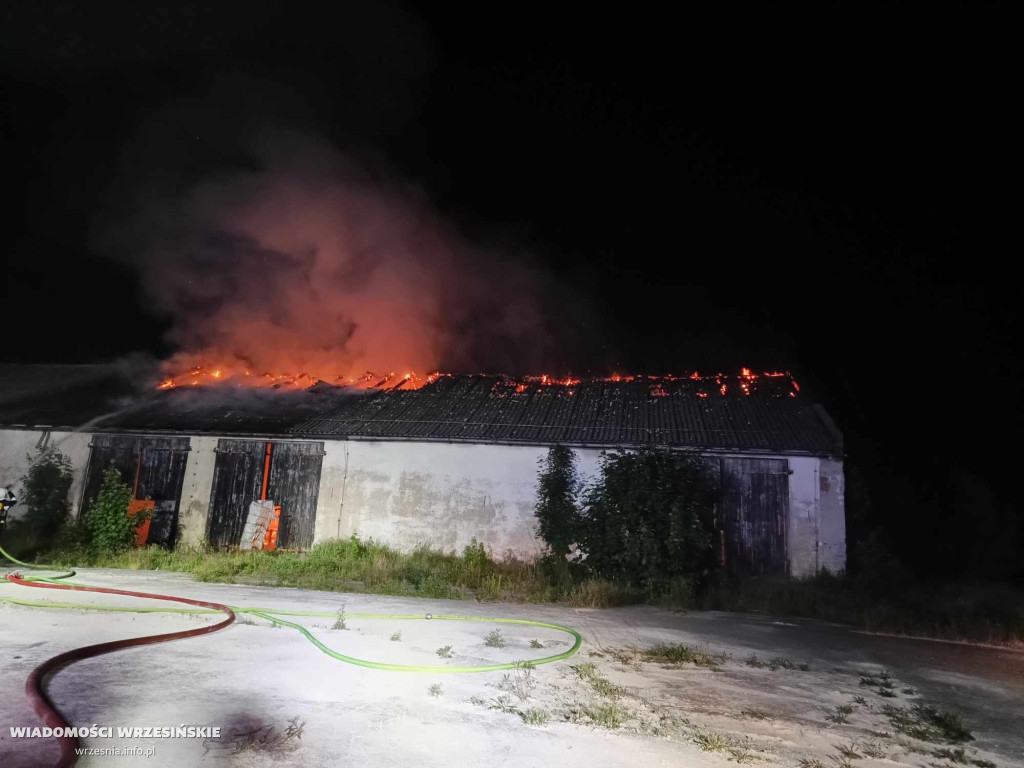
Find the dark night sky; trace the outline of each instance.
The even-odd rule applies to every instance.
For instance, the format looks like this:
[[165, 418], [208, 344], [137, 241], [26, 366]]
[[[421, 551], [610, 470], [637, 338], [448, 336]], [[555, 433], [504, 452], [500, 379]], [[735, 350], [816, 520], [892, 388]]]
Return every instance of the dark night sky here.
[[[474, 240], [542, 262], [588, 309], [564, 321], [561, 365], [572, 370], [654, 372], [772, 367], [792, 369], [824, 400], [847, 435], [849, 463], [863, 473], [873, 502], [868, 524], [886, 527], [904, 557], [918, 564], [939, 562], [955, 541], [946, 534], [918, 543], [909, 532], [963, 515], [984, 516], [996, 530], [1018, 516], [1012, 444], [1020, 429], [1019, 280], [1011, 279], [1017, 238], [1007, 235], [1013, 183], [1010, 114], [1022, 86], [1010, 63], [1008, 22], [993, 11], [963, 5], [940, 17], [919, 14], [862, 16], [835, 10], [731, 11], [723, 16], [659, 17], [651, 7], [602, 16], [585, 6], [558, 14], [545, 5], [411, 11], [398, 5], [318, 14], [289, 3], [150, 4], [104, 3], [102, 9], [44, 2], [8, 5], [0, 14], [0, 65], [5, 188], [5, 358], [26, 361], [84, 361], [143, 351], [162, 356], [166, 321], [149, 313], [134, 273], [94, 251], [92, 232], [99, 214], [125, 193], [117, 170], [132, 152], [172, 158], [181, 176], [200, 176], [237, 161], [236, 136], [264, 121], [312, 128], [349, 154], [412, 180]], [[162, 134], [163, 145], [138, 146], [139, 126], [201, 92], [204, 104]]]

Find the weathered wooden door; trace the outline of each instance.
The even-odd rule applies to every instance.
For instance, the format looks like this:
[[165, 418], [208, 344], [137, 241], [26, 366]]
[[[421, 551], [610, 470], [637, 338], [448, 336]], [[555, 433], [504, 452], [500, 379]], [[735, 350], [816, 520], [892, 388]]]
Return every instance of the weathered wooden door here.
[[[281, 518], [277, 545], [282, 548], [309, 548], [313, 540], [323, 452], [323, 442], [272, 442], [266, 498], [281, 506]], [[238, 546], [250, 504], [261, 497], [266, 456], [267, 441], [222, 439], [218, 443], [208, 527], [208, 540], [216, 546]]]
[[312, 546], [324, 449], [322, 442], [274, 443], [272, 452], [267, 497], [281, 506], [281, 512], [278, 547], [304, 549]]
[[788, 464], [787, 460], [723, 458], [721, 465], [722, 494], [720, 508], [723, 523], [726, 567], [730, 573], [741, 576], [785, 574], [788, 570], [787, 542], [787, 524], [789, 507]]
[[177, 533], [180, 497], [190, 443], [189, 437], [165, 438], [98, 434], [93, 436], [83, 495], [83, 508], [85, 512], [99, 493], [104, 472], [111, 467], [117, 469], [123, 481], [135, 490], [134, 497], [138, 499], [153, 499], [155, 505], [147, 543], [173, 546]]
[[259, 499], [261, 491], [264, 459], [266, 445], [264, 441], [221, 439], [218, 443], [208, 521], [208, 542], [215, 546], [235, 546], [239, 544], [249, 505], [254, 500]]

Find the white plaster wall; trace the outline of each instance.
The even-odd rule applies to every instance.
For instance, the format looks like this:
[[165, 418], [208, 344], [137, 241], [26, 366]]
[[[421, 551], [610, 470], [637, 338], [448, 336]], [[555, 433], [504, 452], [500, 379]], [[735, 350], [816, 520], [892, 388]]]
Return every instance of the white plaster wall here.
[[[484, 542], [495, 555], [501, 556], [510, 550], [520, 557], [535, 557], [543, 548], [534, 535], [538, 460], [547, 454], [545, 447], [374, 441], [326, 442], [315, 541], [348, 537], [354, 533], [407, 551], [420, 546], [459, 551], [474, 539]], [[580, 475], [588, 478], [596, 473], [600, 450], [581, 450], [577, 452]]]
[[[73, 516], [79, 513], [85, 473], [90, 453], [89, 446], [92, 435], [87, 433], [52, 432], [42, 430], [23, 430], [1, 429], [0, 434], [0, 484], [12, 485], [20, 498], [23, 490], [22, 478], [29, 469], [29, 455], [34, 456], [39, 448], [57, 448], [72, 460], [73, 481], [68, 494]], [[20, 504], [11, 511], [11, 518], [19, 517], [26, 509]]]
[[845, 479], [842, 461], [823, 459], [820, 461], [819, 478], [819, 493], [821, 516], [820, 541], [820, 567], [835, 572], [845, 570], [846, 564], [845, 490]]
[[[358, 534], [407, 551], [422, 546], [459, 551], [475, 537], [499, 556], [510, 550], [522, 557], [533, 557], [543, 549], [534, 534], [538, 461], [546, 455], [547, 447], [375, 441], [326, 441], [315, 534], [315, 542]], [[777, 456], [788, 460], [790, 505], [787, 529], [790, 573], [795, 576], [813, 575], [822, 567], [841, 571], [845, 566], [845, 521], [843, 515], [841, 462], [820, 460], [816, 457]], [[575, 449], [580, 477], [585, 482], [598, 476], [601, 449]], [[821, 465], [827, 465], [827, 481], [823, 479]], [[826, 482], [830, 491], [822, 494]]]
[[794, 576], [812, 575], [818, 571], [819, 504], [818, 499], [818, 470], [819, 460], [815, 457], [789, 457], [788, 462], [791, 473], [789, 477], [789, 516], [787, 528], [787, 540], [790, 574]]
[[216, 449], [220, 438], [214, 437], [194, 437], [190, 437], [190, 451], [187, 458], [179, 509], [179, 528], [182, 544], [186, 546], [198, 546], [205, 541], [216, 459]]

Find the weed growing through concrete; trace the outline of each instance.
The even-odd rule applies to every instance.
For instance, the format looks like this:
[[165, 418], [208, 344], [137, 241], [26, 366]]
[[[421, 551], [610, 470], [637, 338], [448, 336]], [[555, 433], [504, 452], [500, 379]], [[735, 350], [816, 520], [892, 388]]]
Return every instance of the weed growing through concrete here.
[[448, 659], [453, 658], [454, 655], [452, 647], [453, 646], [447, 645], [437, 649], [436, 654], [441, 658]]
[[871, 673], [861, 676], [859, 682], [860, 686], [875, 688], [876, 690], [892, 690], [894, 686], [893, 678], [888, 671], [884, 671], [876, 675]]
[[625, 648], [623, 649], [610, 649], [608, 653], [614, 659], [622, 665], [630, 667], [636, 671], [641, 671], [644, 667], [637, 648]]
[[644, 661], [676, 666], [688, 663], [705, 667], [718, 667], [727, 660], [727, 656], [723, 654], [715, 654], [704, 648], [678, 644], [659, 643], [649, 648], [638, 651]]
[[746, 709], [741, 712], [741, 716], [756, 720], [767, 720], [771, 719], [770, 714], [762, 710], [752, 709]]
[[695, 743], [699, 746], [702, 751], [715, 752], [724, 752], [729, 746], [728, 742], [722, 735], [715, 732], [705, 731], [696, 734], [693, 738]]
[[234, 754], [254, 752], [277, 754], [296, 748], [293, 740], [301, 740], [306, 723], [297, 716], [289, 720], [284, 730], [278, 731], [274, 725], [260, 725], [232, 730], [227, 736], [217, 740], [204, 740], [205, 753], [215, 750], [229, 750]]
[[743, 764], [752, 762], [757, 759], [754, 754], [743, 748], [731, 748], [728, 750], [730, 755], [729, 759], [739, 764]]
[[847, 759], [852, 760], [862, 759], [862, 755], [856, 751], [856, 744], [852, 743], [846, 745], [840, 744], [835, 744], [832, 746], [836, 749], [838, 754]]
[[573, 667], [574, 672], [583, 681], [588, 683], [596, 693], [602, 696], [613, 699], [619, 698], [625, 694], [625, 689], [609, 681], [598, 674], [596, 665], [590, 662], [586, 662]]
[[503, 675], [502, 680], [497, 683], [489, 684], [506, 694], [515, 696], [519, 701], [526, 702], [532, 694], [536, 685], [536, 681], [532, 676], [532, 666], [518, 665], [511, 672]]
[[826, 768], [825, 764], [820, 760], [813, 758], [800, 758], [798, 762], [799, 768]]
[[627, 718], [627, 714], [623, 708], [615, 702], [609, 702], [596, 705], [589, 705], [584, 707], [584, 714], [596, 725], [613, 730], [618, 728], [624, 723]]
[[502, 635], [500, 630], [495, 629], [485, 637], [485, 644], [487, 647], [502, 648], [506, 647], [506, 641]]
[[519, 711], [513, 702], [511, 696], [507, 695], [503, 695], [494, 699], [487, 704], [488, 707], [508, 714], [519, 714]]
[[428, 686], [427, 691], [429, 696], [434, 697], [439, 697], [443, 691], [443, 687], [441, 683], [435, 683]]
[[595, 664], [591, 662], [585, 662], [571, 667], [580, 679], [587, 680], [593, 679], [597, 674], [597, 668]]
[[870, 709], [870, 704], [866, 698], [860, 695], [858, 695], [853, 697], [854, 703], [860, 706]]
[[853, 711], [853, 707], [850, 705], [837, 705], [833, 710], [826, 715], [826, 720], [831, 723], [838, 724], [844, 724], [849, 722], [848, 717]]
[[865, 757], [873, 759], [882, 759], [888, 757], [888, 752], [878, 741], [866, 741], [860, 744], [860, 750]]
[[892, 705], [885, 705], [881, 711], [887, 718], [894, 729], [907, 736], [923, 741], [956, 744], [972, 741], [974, 737], [957, 714], [941, 710], [934, 706], [921, 703], [908, 707], [899, 707]]
[[529, 725], [540, 726], [546, 724], [549, 718], [548, 714], [545, 710], [536, 708], [530, 708], [520, 712], [520, 716], [525, 724]]
[[393, 642], [401, 642], [402, 638], [402, 634], [400, 630], [391, 635], [390, 640]]
[[613, 699], [621, 697], [625, 694], [625, 689], [599, 676], [596, 676], [589, 681], [595, 692], [602, 696]]
[[337, 615], [336, 621], [332, 627], [333, 630], [347, 630], [346, 621], [345, 604], [342, 604]]
[[530, 642], [530, 647], [536, 649], [541, 649], [545, 646], [539, 641], [533, 638]]

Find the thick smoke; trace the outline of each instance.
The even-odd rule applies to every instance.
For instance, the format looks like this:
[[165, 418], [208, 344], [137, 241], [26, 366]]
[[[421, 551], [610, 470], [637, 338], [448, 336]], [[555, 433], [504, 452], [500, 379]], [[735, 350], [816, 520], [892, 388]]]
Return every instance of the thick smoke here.
[[371, 371], [380, 374], [441, 370], [522, 372], [541, 369], [549, 342], [542, 306], [547, 280], [518, 261], [470, 244], [434, 211], [423, 194], [410, 185], [370, 173], [310, 133], [260, 131], [245, 149], [244, 162], [199, 178], [170, 196], [144, 193], [135, 214], [103, 235], [104, 245], [137, 268], [156, 309], [168, 314], [172, 322], [169, 339], [178, 351], [167, 366], [174, 372], [199, 364], [224, 370], [224, 377], [276, 373], [305, 374], [330, 381]]

